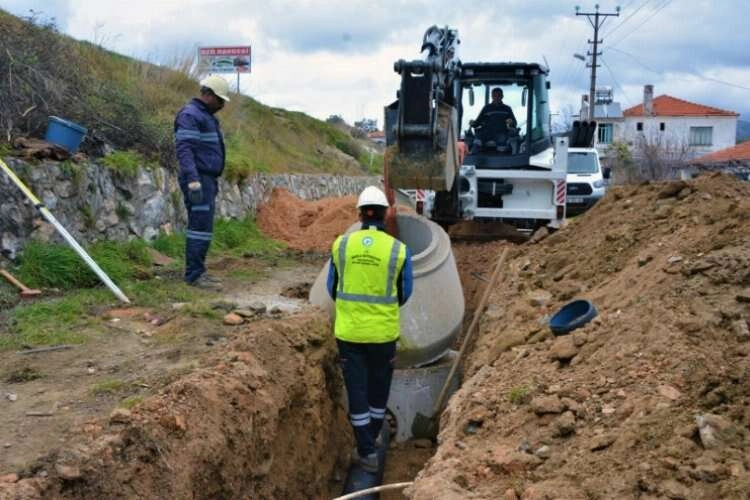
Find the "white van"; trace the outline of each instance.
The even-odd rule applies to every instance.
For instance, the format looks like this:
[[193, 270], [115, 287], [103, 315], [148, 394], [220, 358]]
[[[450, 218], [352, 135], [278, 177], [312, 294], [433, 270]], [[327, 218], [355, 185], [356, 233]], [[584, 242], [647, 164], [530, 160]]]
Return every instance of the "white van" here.
[[569, 215], [583, 212], [595, 204], [606, 193], [606, 180], [609, 176], [607, 172], [602, 172], [598, 151], [594, 148], [572, 148], [568, 149], [568, 161], [566, 181], [567, 185], [567, 193], [566, 208]]

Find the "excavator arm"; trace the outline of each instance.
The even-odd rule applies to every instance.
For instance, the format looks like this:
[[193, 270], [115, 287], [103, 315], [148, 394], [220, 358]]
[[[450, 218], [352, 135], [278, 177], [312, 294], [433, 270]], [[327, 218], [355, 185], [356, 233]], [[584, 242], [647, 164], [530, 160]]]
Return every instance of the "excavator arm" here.
[[388, 165], [387, 182], [391, 188], [428, 189], [439, 191], [451, 191], [460, 162], [457, 141], [458, 136], [457, 109], [461, 63], [457, 56], [458, 34], [456, 30], [432, 26], [425, 32], [421, 50], [426, 55], [424, 60], [407, 61], [399, 60], [394, 65], [394, 70], [401, 75], [401, 83], [397, 101], [386, 107], [385, 116], [387, 149], [385, 161]]

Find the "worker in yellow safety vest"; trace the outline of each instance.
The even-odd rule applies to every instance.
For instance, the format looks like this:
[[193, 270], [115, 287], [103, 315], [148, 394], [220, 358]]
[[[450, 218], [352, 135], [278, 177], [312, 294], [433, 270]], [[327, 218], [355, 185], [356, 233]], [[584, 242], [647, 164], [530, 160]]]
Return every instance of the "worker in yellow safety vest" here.
[[383, 426], [395, 359], [397, 341], [400, 334], [400, 309], [411, 296], [413, 284], [411, 256], [406, 245], [385, 232], [385, 218], [389, 205], [385, 194], [377, 187], [369, 186], [360, 193], [357, 205], [362, 226], [360, 230], [339, 236], [333, 244], [327, 284], [329, 294], [335, 302], [335, 321], [334, 328], [349, 404], [349, 414], [357, 445], [355, 458], [363, 469], [374, 473], [379, 469], [376, 440]]

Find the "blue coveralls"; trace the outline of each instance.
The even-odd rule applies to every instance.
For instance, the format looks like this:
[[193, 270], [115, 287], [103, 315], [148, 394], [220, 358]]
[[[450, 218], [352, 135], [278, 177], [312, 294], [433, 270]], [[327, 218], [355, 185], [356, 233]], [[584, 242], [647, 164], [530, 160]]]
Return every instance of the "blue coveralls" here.
[[[218, 120], [210, 112], [204, 103], [195, 97], [177, 113], [174, 124], [176, 151], [179, 164], [179, 184], [183, 194], [188, 217], [186, 237], [186, 265], [184, 278], [186, 282], [191, 283], [198, 279], [206, 270], [205, 260], [212, 238], [215, 202], [218, 191], [218, 178], [223, 172], [225, 161], [225, 147]], [[191, 203], [187, 185], [194, 181], [200, 181], [202, 189], [202, 199], [200, 203]]]
[[[381, 343], [357, 343], [336, 339], [342, 371], [347, 391], [350, 418], [357, 446], [358, 454], [363, 457], [375, 452], [375, 441], [383, 426], [393, 373], [396, 354], [396, 341]], [[397, 279], [397, 292], [399, 305], [403, 306], [411, 296], [413, 288], [413, 269], [410, 252], [407, 246], [404, 265]], [[330, 296], [335, 300], [339, 277], [338, 272], [331, 257], [327, 282], [327, 289]], [[376, 226], [378, 230], [384, 231], [383, 223], [364, 221], [363, 226]]]

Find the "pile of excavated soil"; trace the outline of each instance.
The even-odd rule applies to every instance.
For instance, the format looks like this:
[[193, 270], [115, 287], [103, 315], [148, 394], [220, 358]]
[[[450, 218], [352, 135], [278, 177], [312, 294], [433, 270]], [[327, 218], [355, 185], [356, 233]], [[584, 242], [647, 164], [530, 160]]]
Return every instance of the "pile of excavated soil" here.
[[[505, 241], [498, 241], [481, 243], [475, 242], [457, 241], [453, 240], [452, 245], [453, 252], [462, 286], [465, 301], [464, 332], [468, 327], [475, 313], [475, 308], [478, 304], [495, 268], [504, 247], [513, 245]], [[459, 346], [463, 338], [459, 338], [456, 345]]]
[[[464, 383], [442, 416], [439, 448], [406, 494], [415, 499], [587, 499], [610, 498], [733, 499], [750, 498], [750, 287], [750, 185], [727, 176], [715, 175], [686, 183], [652, 184], [614, 188], [597, 206], [539, 244], [514, 247], [503, 280], [493, 291], [473, 350], [466, 363]], [[548, 317], [573, 298], [589, 298], [599, 310], [598, 318], [568, 335], [553, 337], [546, 324]]]
[[[173, 383], [131, 410], [116, 410], [107, 422], [92, 422], [56, 451], [21, 473], [21, 479], [11, 484], [0, 479], [0, 499], [113, 498], [183, 499], [252, 498], [330, 498], [329, 478], [343, 475], [343, 466], [348, 465], [349, 435], [346, 415], [340, 404], [342, 385], [335, 360], [335, 347], [324, 313], [305, 313], [282, 320], [267, 320], [254, 323], [236, 337], [229, 346], [203, 367]], [[43, 478], [38, 473], [43, 470], [49, 475]]]
[[286, 243], [290, 248], [303, 251], [328, 252], [335, 238], [357, 221], [356, 196], [350, 196], [338, 198], [327, 198], [315, 201], [302, 200], [285, 189], [275, 188], [268, 202], [259, 207], [257, 215], [258, 226], [266, 235]]

